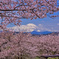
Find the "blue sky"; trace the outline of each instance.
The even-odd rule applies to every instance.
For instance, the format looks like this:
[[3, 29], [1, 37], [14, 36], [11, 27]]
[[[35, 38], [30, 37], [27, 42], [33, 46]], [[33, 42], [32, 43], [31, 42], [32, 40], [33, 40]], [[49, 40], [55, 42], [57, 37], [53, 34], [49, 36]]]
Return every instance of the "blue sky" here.
[[[31, 29], [30, 27], [34, 27], [33, 25], [35, 25], [37, 27], [33, 28], [33, 32], [35, 30], [35, 31], [39, 31], [40, 32], [40, 31], [52, 31], [52, 32], [59, 32], [59, 17], [54, 18], [53, 20], [52, 18], [48, 17], [41, 19], [38, 18], [38, 19], [33, 19], [33, 20], [30, 20], [30, 19], [21, 19], [22, 20], [20, 28], [22, 28], [23, 31], [24, 27], [21, 26], [25, 26], [27, 29], [25, 29], [25, 30], [30, 32], [28, 29], [28, 28]], [[8, 28], [10, 27], [11, 28], [15, 29], [16, 32], [18, 27], [13, 24], [11, 24], [7, 26]], [[27, 26], [29, 24], [30, 27]], [[15, 27], [17, 28], [15, 29]], [[27, 28], [28, 27], [28, 28]]]
[[[47, 16], [46, 18], [42, 18], [42, 19], [39, 18], [31, 20], [29, 19], [21, 19], [22, 23], [21, 21], [21, 25], [22, 26], [18, 27], [13, 24], [12, 23], [7, 26], [7, 28], [9, 28], [13, 30], [18, 31], [18, 30], [21, 31], [27, 31], [25, 32], [29, 31], [28, 32], [32, 31], [36, 30], [34, 31], [40, 31], [38, 32], [42, 31], [46, 31], [59, 32], [59, 17], [53, 18], [53, 19]], [[59, 15], [59, 11], [53, 14], [54, 15]], [[57, 5], [59, 5], [59, 1], [57, 0]], [[49, 16], [51, 16], [50, 14]], [[31, 27], [32, 27], [32, 28], [31, 29]]]
[[[20, 28], [22, 28], [21, 30], [23, 30], [24, 31], [24, 27], [23, 27], [23, 24], [25, 26], [26, 29], [25, 29], [25, 31], [27, 31], [30, 32], [30, 30], [29, 29], [31, 29], [33, 31], [35, 30], [35, 31], [39, 31], [40, 32], [40, 31], [52, 31], [52, 32], [59, 32], [59, 17], [56, 17], [56, 18], [51, 18], [47, 16], [46, 18], [42, 18], [40, 19], [41, 18], [33, 19], [33, 20], [30, 20], [30, 19], [21, 19], [22, 22], [21, 22], [21, 25], [19, 29], [17, 26], [14, 25], [14, 24], [10, 24], [7, 26], [8, 28], [10, 27], [10, 28], [13, 28], [13, 30], [17, 31], [17, 30], [20, 30]], [[52, 15], [59, 15], [59, 12], [57, 12]], [[31, 27], [34, 27], [35, 24], [36, 27], [35, 28], [31, 28]], [[29, 24], [29, 26], [27, 26]], [[28, 29], [28, 28], [30, 28]], [[18, 28], [18, 29], [17, 28]]]

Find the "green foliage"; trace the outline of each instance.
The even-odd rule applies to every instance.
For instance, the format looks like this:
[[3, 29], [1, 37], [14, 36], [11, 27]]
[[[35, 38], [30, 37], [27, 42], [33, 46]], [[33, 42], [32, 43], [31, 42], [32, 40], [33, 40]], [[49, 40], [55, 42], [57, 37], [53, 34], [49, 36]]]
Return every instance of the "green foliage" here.
[[[58, 59], [58, 57], [52, 57], [54, 58], [50, 57], [47, 59]], [[37, 57], [34, 59], [41, 59], [43, 58], [39, 58]], [[46, 59], [44, 57], [43, 59]]]
[[58, 57], [54, 57], [54, 58], [49, 57], [48, 59], [58, 59]]

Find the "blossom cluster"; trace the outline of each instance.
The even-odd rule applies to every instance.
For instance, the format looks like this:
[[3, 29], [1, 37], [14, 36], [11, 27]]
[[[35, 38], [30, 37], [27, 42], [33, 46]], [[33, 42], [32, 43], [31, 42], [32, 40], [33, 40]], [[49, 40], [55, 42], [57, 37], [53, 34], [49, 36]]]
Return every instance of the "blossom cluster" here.
[[9, 33], [8, 34], [2, 37], [1, 35], [0, 40], [0, 58], [7, 58], [5, 57], [14, 58], [16, 56], [17, 57], [21, 56], [21, 55], [25, 57], [25, 56], [28, 57], [33, 58], [37, 56], [48, 55], [52, 55], [59, 54], [59, 35], [49, 35], [37, 36], [33, 36], [29, 33], [27, 34], [21, 33], [13, 35], [14, 34]]
[[[48, 16], [47, 13], [52, 14], [55, 12], [59, 11], [59, 7], [57, 3], [57, 0], [0, 0], [0, 18], [1, 22], [0, 23], [0, 27], [5, 29], [8, 24], [13, 23], [16, 25], [20, 25], [22, 21], [21, 20], [22, 18], [26, 18], [26, 19], [30, 18], [32, 21], [32, 19], [43, 18]], [[57, 17], [55, 16], [54, 16], [52, 17]]]

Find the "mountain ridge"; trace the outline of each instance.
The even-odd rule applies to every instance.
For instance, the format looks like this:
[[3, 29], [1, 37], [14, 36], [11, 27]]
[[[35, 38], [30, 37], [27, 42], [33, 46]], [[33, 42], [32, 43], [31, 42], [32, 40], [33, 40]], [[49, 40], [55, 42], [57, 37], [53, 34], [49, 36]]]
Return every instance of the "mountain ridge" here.
[[[24, 34], [31, 33], [33, 35], [50, 35], [48, 34], [53, 35], [58, 35], [59, 33], [59, 32], [54, 32], [46, 31], [36, 32], [38, 31], [33, 31], [31, 32], [23, 32]], [[13, 35], [17, 34], [21, 32], [14, 32], [13, 34], [15, 34]], [[7, 30], [6, 34], [8, 32]], [[0, 31], [0, 33], [1, 33], [1, 32]]]
[[33, 34], [40, 35], [43, 34], [51, 34], [53, 32], [48, 31], [36, 32], [38, 31], [34, 31], [30, 33]]

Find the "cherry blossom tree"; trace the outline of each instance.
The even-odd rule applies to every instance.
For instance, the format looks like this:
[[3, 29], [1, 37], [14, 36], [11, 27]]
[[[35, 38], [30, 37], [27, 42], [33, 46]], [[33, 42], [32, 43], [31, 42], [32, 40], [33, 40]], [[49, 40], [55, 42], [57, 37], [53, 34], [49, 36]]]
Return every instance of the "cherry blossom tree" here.
[[[59, 36], [51, 36], [47, 35], [49, 36], [35, 37], [37, 36], [33, 37], [32, 38], [31, 34], [27, 34], [27, 35], [21, 33], [16, 35], [13, 35], [13, 33], [9, 33], [7, 34], [3, 32], [4, 33], [0, 33], [1, 34], [0, 39], [0, 58], [5, 58], [10, 57], [10, 59], [15, 57], [18, 56], [18, 57], [21, 56], [27, 56], [32, 58], [38, 56], [45, 55], [43, 54], [47, 55], [46, 54], [50, 55], [55, 54], [59, 54]], [[26, 18], [26, 19], [30, 18], [32, 21], [32, 19], [43, 18], [48, 16], [47, 14], [53, 14], [55, 12], [59, 11], [59, 6], [57, 4], [57, 0], [0, 0], [0, 28], [4, 30], [7, 30], [5, 29], [9, 30], [5, 27], [9, 24], [12, 23], [14, 23], [16, 25], [20, 25], [22, 21], [21, 20], [22, 18]], [[57, 17], [55, 16], [49, 16], [51, 17]], [[22, 59], [22, 57], [20, 58]]]
[[[0, 58], [6, 58], [10, 59], [18, 57], [18, 58], [23, 59], [25, 58], [26, 59], [26, 57], [30, 58], [30, 59], [34, 58], [38, 56], [39, 57], [43, 55], [54, 55], [59, 54], [59, 35], [53, 35], [55, 36], [52, 35], [40, 36], [41, 37], [37, 36], [32, 36], [30, 33], [26, 34], [21, 33], [14, 35], [12, 33], [11, 37], [9, 32], [9, 36], [8, 33], [5, 37], [1, 38], [0, 39]], [[9, 37], [11, 38], [8, 38]]]
[[[0, 28], [1, 28], [5, 29], [8, 24], [13, 23], [16, 25], [20, 25], [22, 21], [21, 20], [22, 18], [26, 18], [26, 19], [30, 18], [32, 21], [32, 19], [43, 18], [49, 16], [46, 14], [50, 13], [48, 14], [53, 14], [55, 12], [59, 11], [59, 7], [57, 3], [57, 0], [0, 0]], [[53, 16], [53, 17], [57, 17], [55, 16]], [[51, 17], [52, 17], [52, 16], [51, 16]]]

